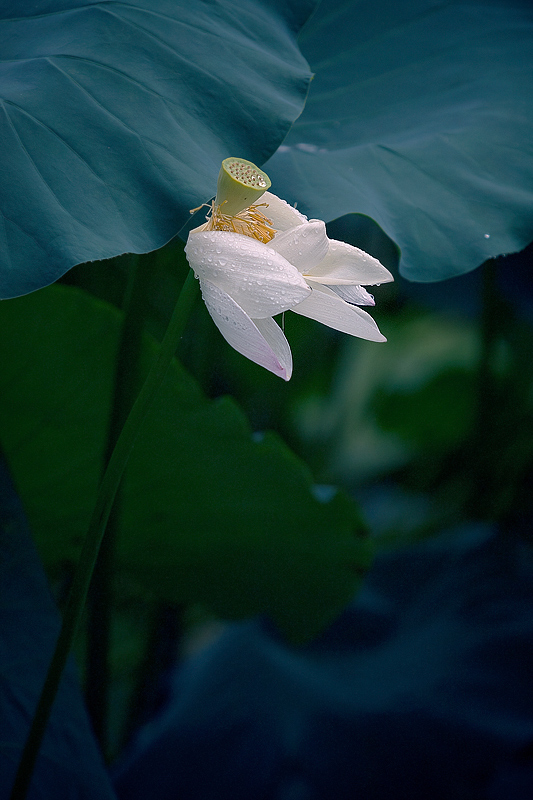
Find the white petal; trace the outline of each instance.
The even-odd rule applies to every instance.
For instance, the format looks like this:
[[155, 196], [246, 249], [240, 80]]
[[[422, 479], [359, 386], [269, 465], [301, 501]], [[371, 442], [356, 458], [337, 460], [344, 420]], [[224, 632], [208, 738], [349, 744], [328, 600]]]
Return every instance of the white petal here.
[[307, 273], [322, 262], [329, 250], [329, 243], [324, 222], [319, 220], [312, 220], [279, 234], [269, 244], [288, 261], [295, 266], [302, 272]]
[[331, 290], [345, 301], [352, 304], [359, 305], [375, 306], [375, 301], [373, 296], [363, 287], [357, 284], [347, 285], [340, 285], [331, 285]]
[[315, 281], [326, 284], [353, 284], [374, 285], [392, 281], [394, 276], [376, 259], [367, 253], [346, 243], [335, 240], [330, 240], [328, 253], [319, 265], [305, 273]]
[[208, 280], [201, 280], [200, 283], [204, 302], [214, 322], [228, 343], [237, 351], [259, 365], [288, 381], [292, 373], [292, 357], [289, 345], [282, 331], [273, 319], [269, 318], [253, 321], [245, 312], [230, 296]]
[[207, 221], [195, 228], [190, 231], [189, 234], [192, 234], [206, 230], [208, 226], [208, 222]]
[[235, 301], [251, 318], [258, 319], [275, 315], [291, 308], [310, 294], [310, 289], [296, 268], [270, 247], [248, 236], [224, 231], [203, 231], [189, 234], [185, 250], [187, 258], [196, 275], [202, 280], [208, 280], [232, 297]]
[[357, 337], [378, 342], [387, 341], [370, 315], [358, 307], [348, 304], [326, 287], [318, 286], [313, 288], [312, 295], [291, 310], [295, 312], [318, 321], [332, 328]]
[[277, 361], [284, 371], [282, 374], [278, 371], [274, 374], [280, 374], [287, 382], [291, 377], [293, 365], [292, 360], [292, 355], [289, 344], [283, 332], [277, 323], [271, 318], [265, 318], [263, 319], [253, 320], [253, 322], [270, 347]]
[[265, 192], [258, 201], [258, 204], [267, 203], [268, 207], [260, 208], [261, 212], [272, 221], [274, 228], [278, 231], [284, 231], [308, 221], [307, 218], [296, 209], [280, 198], [269, 192]]

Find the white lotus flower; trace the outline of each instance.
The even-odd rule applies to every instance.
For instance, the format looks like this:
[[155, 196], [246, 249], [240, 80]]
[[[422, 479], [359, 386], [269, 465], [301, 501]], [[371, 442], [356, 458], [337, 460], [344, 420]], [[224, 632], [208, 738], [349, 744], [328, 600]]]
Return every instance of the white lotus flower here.
[[[286, 380], [290, 379], [292, 371], [292, 355], [285, 335], [272, 317], [289, 310], [316, 320], [345, 333], [376, 342], [386, 341], [371, 316], [357, 306], [374, 304], [374, 300], [362, 285], [376, 285], [393, 280], [392, 275], [379, 261], [356, 247], [327, 237], [324, 222], [307, 218], [283, 200], [265, 190], [271, 185], [267, 176], [255, 166], [241, 159], [225, 159], [216, 196], [206, 223], [190, 232], [185, 250], [188, 261], [199, 280], [204, 301], [213, 320], [228, 343], [241, 354]], [[238, 189], [247, 188], [244, 199], [236, 200], [228, 189], [228, 174]]]

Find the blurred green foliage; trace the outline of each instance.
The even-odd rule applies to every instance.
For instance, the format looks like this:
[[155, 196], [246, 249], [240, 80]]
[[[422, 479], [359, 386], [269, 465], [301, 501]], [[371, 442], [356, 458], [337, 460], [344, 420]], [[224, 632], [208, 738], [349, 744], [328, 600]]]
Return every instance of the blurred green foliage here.
[[[273, 433], [255, 439], [243, 414], [229, 397], [209, 401], [179, 363], [175, 362], [139, 436], [124, 479], [120, 508], [118, 565], [132, 574], [152, 597], [171, 602], [204, 602], [224, 617], [268, 612], [288, 636], [299, 641], [315, 634], [350, 598], [371, 554], [365, 539], [355, 535], [363, 529], [355, 504], [339, 492], [326, 503], [314, 496], [312, 474]], [[0, 435], [43, 558], [49, 566], [75, 558], [87, 527], [103, 465], [121, 313], [77, 288], [57, 286], [11, 301], [0, 308], [2, 355]], [[141, 353], [141, 379], [155, 355], [156, 342], [146, 338]]]

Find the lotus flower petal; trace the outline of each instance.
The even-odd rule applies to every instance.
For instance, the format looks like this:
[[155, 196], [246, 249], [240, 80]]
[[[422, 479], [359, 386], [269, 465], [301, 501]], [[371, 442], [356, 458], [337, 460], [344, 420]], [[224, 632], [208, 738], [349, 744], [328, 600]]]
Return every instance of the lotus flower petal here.
[[272, 318], [252, 320], [240, 306], [225, 292], [209, 280], [203, 279], [200, 282], [203, 299], [214, 322], [230, 346], [243, 355], [259, 365], [288, 381], [292, 373], [292, 357], [289, 345], [282, 331]]
[[[245, 171], [235, 175], [228, 164], [240, 161], [230, 158], [223, 162], [217, 186], [217, 194], [205, 223], [189, 233], [185, 251], [188, 260], [200, 282], [205, 303], [216, 325], [229, 344], [240, 353], [288, 381], [292, 371], [292, 358], [288, 342], [272, 317], [289, 309], [350, 335], [378, 342], [387, 341], [372, 318], [359, 305], [374, 305], [374, 299], [361, 284], [371, 285], [394, 280], [389, 271], [370, 255], [348, 244], [328, 239], [324, 221], [309, 220], [295, 208], [268, 191], [257, 197], [257, 187], [249, 176], [262, 172], [249, 161]], [[250, 189], [258, 199], [244, 209], [242, 199], [248, 202]]]
[[349, 244], [335, 240], [329, 240], [329, 250], [323, 261], [316, 266], [306, 271], [306, 275], [313, 281], [329, 285], [336, 284], [353, 284], [376, 285], [394, 280], [392, 274], [376, 259], [367, 253]]
[[329, 241], [326, 234], [325, 222], [318, 220], [312, 220], [277, 235], [271, 243], [272, 247], [292, 264], [297, 267], [299, 271], [306, 274], [323, 261], [329, 250]]
[[189, 263], [202, 282], [208, 281], [226, 293], [253, 319], [270, 317], [292, 308], [310, 294], [310, 289], [296, 267], [270, 247], [248, 236], [230, 232], [214, 230], [208, 231], [193, 231], [189, 236], [185, 250]]
[[356, 284], [354, 285], [339, 285], [331, 285], [331, 290], [345, 301], [352, 304], [359, 305], [375, 306], [375, 301], [373, 296], [362, 286]]
[[259, 203], [267, 203], [267, 208], [261, 209], [270, 220], [277, 231], [282, 232], [304, 223], [309, 220], [295, 208], [282, 199], [267, 191], [261, 196]]
[[356, 306], [348, 304], [327, 287], [318, 285], [313, 288], [312, 294], [292, 310], [297, 313], [316, 320], [336, 330], [371, 341], [382, 342], [386, 341], [372, 317], [366, 312]]

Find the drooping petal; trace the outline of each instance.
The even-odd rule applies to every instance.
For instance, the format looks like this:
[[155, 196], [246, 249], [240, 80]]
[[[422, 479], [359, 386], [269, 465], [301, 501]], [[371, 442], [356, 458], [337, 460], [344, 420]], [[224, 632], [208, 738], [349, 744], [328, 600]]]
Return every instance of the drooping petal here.
[[257, 204], [267, 203], [268, 207], [260, 209], [265, 216], [271, 220], [274, 228], [278, 231], [282, 232], [307, 222], [307, 217], [302, 214], [295, 208], [277, 196], [267, 191], [262, 196]]
[[201, 279], [200, 283], [203, 299], [213, 320], [226, 341], [237, 351], [259, 365], [288, 381], [292, 373], [292, 357], [289, 345], [282, 331], [272, 318], [267, 318], [253, 321], [246, 313], [229, 295], [209, 280]]
[[237, 304], [254, 320], [273, 316], [291, 308], [310, 294], [310, 289], [298, 270], [282, 256], [270, 247], [248, 236], [224, 231], [211, 230], [189, 233], [185, 252], [190, 265], [201, 281], [207, 280], [232, 297]]
[[[373, 296], [362, 286], [356, 284], [352, 285], [331, 285], [329, 288], [342, 299], [350, 304], [371, 306], [375, 306], [375, 301]], [[311, 286], [313, 282], [308, 279]]]
[[[293, 368], [292, 355], [289, 344], [282, 330], [275, 320], [270, 317], [262, 319], [253, 320], [253, 322], [260, 333], [264, 338], [274, 354], [277, 361], [280, 364], [284, 371], [281, 377], [288, 381], [291, 377]], [[281, 374], [277, 372], [274, 374]]]
[[309, 277], [317, 282], [325, 284], [352, 284], [375, 285], [393, 280], [391, 273], [376, 259], [367, 253], [349, 244], [335, 240], [329, 240], [329, 250], [322, 262], [305, 273]]
[[291, 310], [295, 312], [318, 321], [336, 330], [371, 341], [382, 342], [387, 340], [379, 330], [378, 326], [369, 314], [356, 306], [350, 305], [343, 300], [327, 287], [317, 285], [313, 290], [311, 295]]
[[279, 234], [269, 244], [279, 253], [302, 272], [307, 273], [323, 261], [329, 250], [329, 243], [324, 222], [319, 220], [312, 220]]

